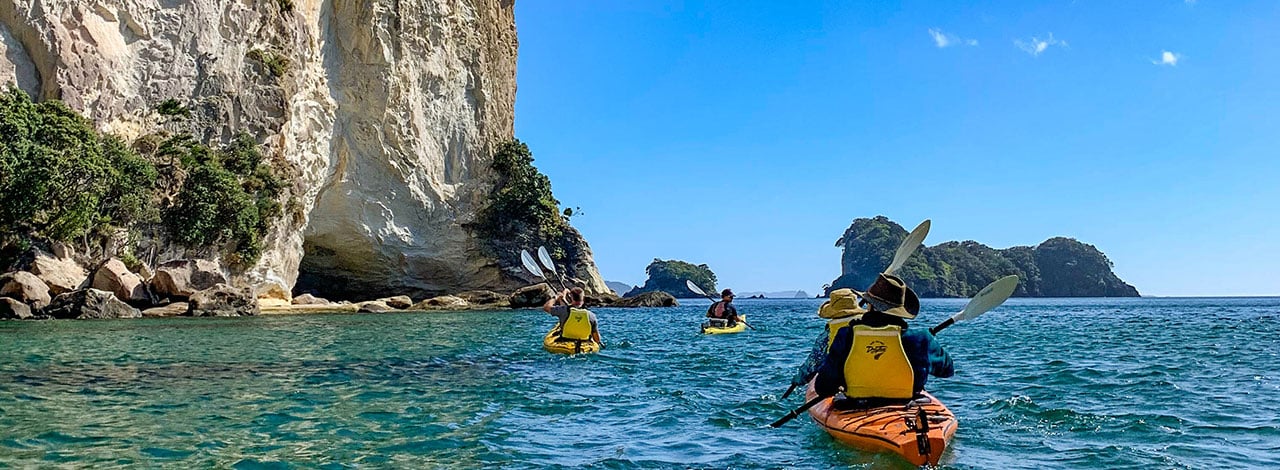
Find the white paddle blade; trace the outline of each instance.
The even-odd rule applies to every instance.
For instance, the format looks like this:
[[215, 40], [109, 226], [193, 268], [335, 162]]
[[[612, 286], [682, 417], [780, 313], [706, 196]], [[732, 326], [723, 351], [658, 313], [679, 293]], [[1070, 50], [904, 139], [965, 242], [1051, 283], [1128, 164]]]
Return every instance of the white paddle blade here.
[[1020, 279], [1015, 275], [1010, 275], [993, 282], [985, 287], [967, 303], [963, 310], [952, 317], [957, 321], [963, 321], [975, 317], [1004, 303], [1012, 295]]
[[686, 280], [686, 285], [688, 289], [696, 294], [700, 295], [705, 297], [707, 294], [695, 284], [690, 280]]
[[931, 227], [931, 221], [927, 218], [915, 228], [903, 241], [896, 252], [891, 265], [884, 272], [887, 274], [892, 274], [902, 267], [909, 258], [918, 248], [922, 243], [926, 237]]
[[522, 263], [526, 270], [540, 278], [545, 278], [545, 275], [537, 265], [532, 256], [527, 250], [522, 249], [520, 254]]
[[545, 247], [546, 246], [540, 246], [537, 251], [537, 255], [539, 260], [545, 268], [549, 271], [553, 273], [557, 272], [555, 265], [553, 261]]

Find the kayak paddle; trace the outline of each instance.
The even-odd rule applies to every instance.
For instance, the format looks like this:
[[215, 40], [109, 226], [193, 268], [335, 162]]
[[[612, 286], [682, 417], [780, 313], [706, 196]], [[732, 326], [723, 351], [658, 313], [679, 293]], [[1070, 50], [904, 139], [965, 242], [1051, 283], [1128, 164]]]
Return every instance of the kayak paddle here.
[[[701, 295], [713, 301], [716, 301], [716, 299], [704, 291], [695, 284], [690, 280], [686, 280], [686, 287], [691, 291], [699, 295]], [[745, 325], [750, 329], [755, 330], [754, 326], [751, 325], [743, 320], [738, 320]]]
[[892, 274], [902, 267], [908, 259], [917, 249], [922, 243], [929, 231], [931, 226], [931, 221], [926, 219], [910, 232], [900, 245], [890, 265], [883, 273]]
[[[1018, 282], [1018, 277], [1014, 274], [997, 280], [985, 287], [967, 303], [962, 310], [934, 328], [930, 329], [930, 334], [935, 334], [957, 322], [971, 320], [1002, 304], [1011, 296]], [[777, 428], [798, 416], [821, 401], [832, 396], [818, 396], [792, 411], [777, 421], [771, 424], [771, 427]]]
[[957, 322], [972, 319], [1000, 305], [1010, 297], [1016, 288], [1019, 278], [1015, 275], [1010, 275], [997, 280], [985, 287], [968, 302], [962, 310], [934, 328], [930, 329], [930, 334], [935, 334]]
[[[531, 273], [550, 285], [550, 283], [545, 273], [538, 266], [532, 255], [526, 250], [522, 248], [520, 255], [523, 266]], [[562, 289], [565, 287], [561, 284]]]
[[539, 260], [546, 269], [558, 276], [562, 288], [567, 288], [567, 284], [563, 275], [557, 270], [553, 261], [545, 247], [546, 246], [540, 246], [537, 251], [537, 255]]

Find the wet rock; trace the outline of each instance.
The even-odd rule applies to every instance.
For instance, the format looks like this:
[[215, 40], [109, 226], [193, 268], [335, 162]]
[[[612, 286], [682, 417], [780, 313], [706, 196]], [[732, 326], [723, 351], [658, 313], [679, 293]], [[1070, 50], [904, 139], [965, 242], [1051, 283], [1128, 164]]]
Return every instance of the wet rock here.
[[91, 286], [95, 289], [111, 292], [119, 299], [129, 302], [148, 302], [150, 298], [141, 277], [129, 270], [123, 262], [115, 258], [111, 258], [94, 272]]
[[292, 299], [292, 305], [328, 305], [333, 303], [328, 300], [323, 298], [316, 297], [310, 294], [303, 294]]
[[411, 309], [416, 310], [461, 310], [469, 308], [472, 305], [461, 297], [445, 295], [427, 299], [412, 305]]
[[381, 313], [395, 311], [396, 309], [381, 301], [367, 301], [359, 304], [357, 311], [360, 313]]
[[585, 296], [584, 301], [584, 307], [591, 307], [612, 306], [622, 299], [620, 296], [612, 293], [604, 293], [602, 294], [590, 294]]
[[151, 280], [152, 291], [160, 296], [184, 299], [199, 291], [205, 290], [228, 282], [219, 262], [200, 259], [183, 259], [165, 262], [157, 266], [155, 273]]
[[679, 305], [677, 300], [671, 295], [664, 292], [654, 291], [652, 292], [646, 292], [632, 297], [622, 298], [609, 306], [616, 307], [675, 307]]
[[509, 305], [509, 297], [492, 291], [482, 290], [469, 291], [456, 294], [457, 297], [475, 306], [487, 306], [497, 307]]
[[0, 319], [30, 319], [33, 317], [30, 307], [21, 301], [7, 297], [0, 297]]
[[397, 309], [406, 309], [412, 306], [413, 302], [410, 297], [401, 295], [402, 296], [395, 296], [376, 300], [385, 304], [390, 307]]
[[49, 305], [51, 299], [48, 286], [34, 274], [22, 271], [17, 271], [0, 276], [0, 296], [11, 298], [22, 302], [37, 310], [41, 309]]
[[43, 313], [54, 318], [65, 319], [102, 319], [125, 318], [141, 318], [141, 312], [119, 299], [111, 292], [89, 288], [65, 293], [55, 297]]
[[550, 286], [545, 283], [541, 283], [521, 288], [514, 292], [509, 298], [509, 305], [513, 308], [518, 308], [541, 307], [549, 299], [554, 295], [554, 291]]
[[186, 302], [176, 302], [165, 306], [152, 308], [144, 310], [141, 313], [143, 317], [167, 317], [180, 316], [186, 314], [189, 310], [189, 304]]
[[224, 284], [218, 284], [213, 287], [193, 293], [189, 299], [188, 315], [197, 317], [204, 316], [249, 316], [258, 315], [260, 311], [253, 289], [249, 287], [234, 287]]
[[37, 251], [36, 255], [30, 267], [29, 271], [43, 281], [49, 289], [50, 294], [54, 296], [80, 289], [85, 286], [88, 276], [87, 271], [73, 260], [64, 258], [56, 258], [46, 253]]

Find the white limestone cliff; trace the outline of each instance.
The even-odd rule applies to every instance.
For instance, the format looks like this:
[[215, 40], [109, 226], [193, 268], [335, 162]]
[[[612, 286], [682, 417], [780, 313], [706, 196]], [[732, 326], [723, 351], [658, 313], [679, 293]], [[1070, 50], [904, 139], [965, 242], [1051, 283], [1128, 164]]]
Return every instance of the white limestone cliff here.
[[[349, 292], [434, 293], [476, 289], [507, 290], [531, 280], [509, 261], [486, 256], [481, 243], [466, 227], [486, 201], [494, 178], [488, 165], [496, 145], [513, 137], [517, 42], [512, 0], [241, 0], [96, 0], [0, 0], [0, 83], [13, 83], [39, 99], [61, 99], [108, 131], [129, 139], [169, 127], [152, 109], [171, 97], [192, 106], [193, 118], [187, 126], [201, 138], [217, 143], [242, 130], [257, 138], [270, 155], [286, 161], [294, 174], [284, 216], [274, 224], [261, 260], [238, 280], [257, 287], [260, 297], [288, 298], [302, 270], [315, 280]], [[583, 258], [567, 261], [596, 293], [607, 291], [583, 242]], [[192, 254], [173, 247], [156, 247], [150, 254], [152, 262]]]

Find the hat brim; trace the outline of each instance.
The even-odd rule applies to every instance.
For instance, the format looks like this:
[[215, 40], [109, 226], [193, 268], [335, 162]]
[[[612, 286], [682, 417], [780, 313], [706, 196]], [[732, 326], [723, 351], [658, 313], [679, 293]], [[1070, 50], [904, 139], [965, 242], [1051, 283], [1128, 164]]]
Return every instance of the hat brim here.
[[906, 298], [903, 305], [898, 305], [876, 297], [866, 292], [858, 292], [862, 299], [871, 305], [877, 311], [887, 314], [907, 319], [913, 319], [918, 315], [919, 309], [919, 300], [915, 293], [908, 287], [906, 290]]

